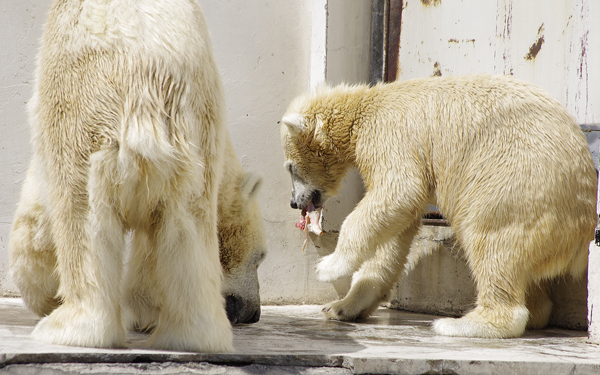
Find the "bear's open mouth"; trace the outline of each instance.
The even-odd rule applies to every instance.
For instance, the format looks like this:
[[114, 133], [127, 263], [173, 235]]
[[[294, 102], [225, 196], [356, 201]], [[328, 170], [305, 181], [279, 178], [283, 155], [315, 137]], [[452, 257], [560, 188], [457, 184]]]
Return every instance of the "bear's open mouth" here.
[[323, 206], [315, 207], [312, 200], [306, 208], [302, 209], [301, 216], [296, 223], [295, 226], [306, 233], [306, 238], [303, 245], [302, 249], [304, 251], [308, 238], [309, 231], [317, 235], [321, 235], [323, 232], [321, 228], [321, 220], [322, 218], [321, 213]]

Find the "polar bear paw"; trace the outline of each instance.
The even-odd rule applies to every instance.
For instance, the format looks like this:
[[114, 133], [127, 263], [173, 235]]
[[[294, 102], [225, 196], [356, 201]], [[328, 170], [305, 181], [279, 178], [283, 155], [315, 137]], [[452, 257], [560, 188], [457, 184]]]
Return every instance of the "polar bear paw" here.
[[344, 298], [338, 301], [332, 302], [324, 306], [322, 311], [326, 318], [335, 320], [348, 321], [359, 319], [366, 319], [379, 307], [380, 303], [386, 299], [387, 295], [383, 292], [382, 287], [378, 281], [363, 276], [359, 270], [353, 277], [352, 287]]
[[529, 314], [528, 310], [524, 307], [517, 307], [499, 312], [495, 311], [489, 313], [479, 307], [461, 318], [447, 318], [439, 319], [433, 322], [433, 329], [437, 334], [447, 336], [473, 337], [488, 338], [507, 338], [518, 337], [523, 334], [528, 320]]
[[31, 336], [33, 339], [53, 344], [75, 346], [106, 348], [121, 348], [125, 346], [125, 331], [117, 313], [110, 319], [104, 312], [67, 304], [63, 304], [48, 316], [42, 319], [34, 329]]
[[327, 319], [343, 321], [351, 321], [359, 319], [366, 319], [379, 307], [379, 303], [376, 300], [375, 303], [370, 303], [353, 299], [344, 298], [344, 299], [326, 304], [321, 311]]
[[338, 301], [332, 302], [325, 305], [322, 311], [326, 318], [333, 320], [347, 321], [351, 321], [356, 319], [361, 311], [356, 312], [356, 307], [351, 304], [349, 304], [344, 300], [340, 300]]
[[334, 253], [324, 257], [319, 263], [316, 268], [317, 278], [319, 281], [326, 282], [332, 282], [342, 277], [350, 274], [354, 272], [355, 268], [346, 260], [339, 256], [334, 251]]
[[153, 306], [141, 305], [132, 306], [126, 305], [123, 310], [123, 320], [126, 330], [131, 331], [143, 332], [147, 333], [152, 332], [156, 325], [160, 311], [158, 307]]
[[197, 322], [188, 326], [178, 326], [173, 323], [159, 324], [151, 336], [145, 344], [147, 348], [161, 349], [177, 351], [213, 353], [225, 353], [233, 351], [232, 336], [231, 326], [228, 320], [220, 322]]
[[154, 329], [159, 319], [160, 309], [157, 302], [150, 293], [140, 289], [139, 287], [128, 291], [126, 298], [123, 299], [122, 307], [122, 313], [124, 325], [126, 330], [131, 331], [145, 332], [148, 333]]

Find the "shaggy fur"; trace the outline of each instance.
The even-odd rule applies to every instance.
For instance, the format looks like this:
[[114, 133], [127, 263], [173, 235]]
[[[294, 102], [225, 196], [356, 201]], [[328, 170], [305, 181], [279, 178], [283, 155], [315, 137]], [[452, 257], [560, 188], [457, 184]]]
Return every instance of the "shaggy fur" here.
[[329, 282], [354, 271], [351, 290], [345, 298], [327, 305], [324, 311], [329, 318], [345, 320], [368, 316], [387, 295], [392, 285], [404, 268], [412, 240], [420, 224], [420, 219], [429, 204], [436, 204], [452, 225], [477, 285], [477, 307], [461, 319], [439, 319], [434, 324], [434, 330], [442, 335], [484, 337], [513, 337], [521, 335], [529, 321], [531, 327], [544, 327], [548, 320], [551, 306], [543, 281], [561, 274], [583, 275], [587, 265], [587, 250], [594, 231], [597, 180], [593, 162], [584, 136], [575, 121], [559, 103], [538, 87], [509, 77], [472, 75], [444, 78], [428, 78], [378, 85], [325, 87], [292, 102], [282, 122], [282, 139], [287, 160], [286, 167], [293, 174], [294, 188], [292, 200], [300, 209], [312, 202], [317, 208], [335, 194], [348, 167], [358, 167], [367, 188], [366, 195], [343, 223], [335, 252], [322, 259], [317, 268], [318, 279]]
[[[217, 228], [219, 198], [220, 228], [238, 227], [255, 236], [226, 246], [221, 258], [235, 258], [226, 263], [228, 272], [244, 274], [247, 285], [228, 284], [223, 291], [240, 295], [255, 305], [238, 313], [256, 317], [260, 313], [256, 269], [265, 252], [264, 230], [255, 198], [262, 177], [242, 172], [225, 129], [222, 86], [203, 16], [195, 0], [54, 0], [45, 28], [30, 111], [34, 152], [15, 217], [9, 245], [12, 274], [27, 306], [43, 318], [32, 333], [34, 338], [57, 344], [98, 347], [123, 347], [125, 335], [121, 306], [125, 307], [125, 324], [130, 328], [154, 328], [148, 343], [150, 347], [187, 351], [224, 352], [232, 350], [232, 333], [224, 306]], [[122, 276], [126, 232], [134, 233], [127, 275]], [[125, 282], [124, 299], [120, 298], [123, 278]]]

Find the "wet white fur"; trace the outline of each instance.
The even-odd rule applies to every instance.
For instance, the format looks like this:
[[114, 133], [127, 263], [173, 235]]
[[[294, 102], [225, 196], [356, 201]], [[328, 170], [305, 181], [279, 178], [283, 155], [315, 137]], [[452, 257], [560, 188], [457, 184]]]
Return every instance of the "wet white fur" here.
[[[120, 307], [125, 232], [131, 230], [135, 232], [133, 261], [154, 260], [144, 270], [152, 272], [152, 291], [160, 309], [154, 331], [148, 342], [149, 347], [186, 351], [225, 352], [232, 350], [232, 334], [221, 294], [222, 273], [219, 261], [217, 230], [217, 199], [227, 147], [222, 88], [203, 15], [194, 0], [55, 0], [46, 24], [30, 109], [34, 152], [17, 211], [10, 240], [11, 269], [28, 306], [41, 315], [50, 314], [39, 322], [33, 333], [34, 338], [56, 344], [98, 347], [122, 347], [126, 342]], [[141, 266], [133, 264], [130, 268], [139, 272]]]
[[349, 167], [359, 168], [368, 192], [343, 222], [335, 252], [323, 258], [317, 267], [318, 279], [328, 282], [353, 272], [352, 287], [345, 298], [327, 305], [324, 311], [329, 318], [347, 320], [368, 316], [387, 295], [405, 267], [411, 244], [428, 204], [436, 204], [452, 225], [477, 284], [477, 307], [460, 319], [441, 319], [434, 324], [435, 331], [443, 335], [485, 337], [514, 337], [522, 334], [526, 326], [542, 327], [548, 322], [551, 304], [544, 286], [545, 280], [562, 274], [583, 275], [587, 265], [587, 251], [596, 223], [596, 175], [585, 137], [574, 120], [559, 103], [538, 87], [512, 78], [487, 75], [472, 75], [443, 78], [426, 78], [388, 84], [324, 87], [311, 94], [301, 96], [291, 103], [284, 117], [282, 137], [288, 165], [292, 165], [310, 186], [317, 186], [326, 197], [335, 194], [339, 183]]

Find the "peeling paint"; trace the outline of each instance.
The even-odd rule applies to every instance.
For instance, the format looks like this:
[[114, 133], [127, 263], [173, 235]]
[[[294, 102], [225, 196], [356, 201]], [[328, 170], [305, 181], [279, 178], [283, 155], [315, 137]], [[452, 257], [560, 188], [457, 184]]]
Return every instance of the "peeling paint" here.
[[544, 42], [544, 24], [542, 23], [538, 30], [537, 39], [535, 43], [530, 46], [529, 51], [524, 58], [526, 60], [534, 60], [541, 49], [542, 46]]
[[457, 44], [462, 42], [463, 43], [470, 43], [474, 44], [475, 43], [475, 39], [466, 39], [460, 40], [452, 38], [450, 39], [448, 39], [448, 43], [453, 43]]
[[[587, 56], [587, 48], [588, 42], [589, 30], [587, 30], [580, 40], [580, 44], [579, 65], [577, 69], [577, 73], [579, 78], [578, 85], [578, 91], [576, 95], [576, 99], [579, 103], [580, 101], [578, 110], [582, 110], [584, 112], [579, 114], [586, 118], [588, 117], [589, 100], [588, 67]], [[582, 95], [584, 97], [582, 100]]]
[[[588, 30], [583, 36], [580, 41], [581, 45], [581, 51], [579, 61], [579, 67], [577, 71], [580, 79], [583, 79], [584, 71], [585, 69], [587, 74], [587, 58], [586, 57], [588, 40], [589, 30]], [[587, 75], [586, 76], [586, 81], [587, 79]]]
[[[492, 72], [497, 74], [512, 75], [540, 86], [567, 107], [580, 124], [599, 123], [600, 70], [592, 68], [599, 66], [597, 49], [600, 26], [600, 0], [566, 0], [558, 7], [548, 7], [545, 0], [520, 1], [516, 0], [443, 1], [438, 7], [426, 6], [420, 1], [404, 0], [403, 29], [399, 59], [404, 67], [399, 79], [477, 72]], [[434, 0], [428, 0], [427, 4], [432, 5]], [[440, 67], [433, 67], [437, 61]]]
[[[500, 4], [499, 5], [496, 15], [497, 24], [496, 25], [496, 35], [501, 42], [502, 49], [495, 52], [495, 58], [498, 65], [494, 65], [494, 71], [498, 71], [501, 69], [502, 74], [508, 74], [513, 75], [513, 70], [511, 50], [510, 48], [512, 35], [513, 11], [513, 1], [507, 1]], [[502, 54], [501, 57], [502, 66], [498, 66], [500, 62], [500, 53]]]
[[441, 66], [438, 61], [434, 63], [434, 68], [433, 72], [432, 77], [438, 76], [441, 77], [442, 75], [441, 68], [440, 70]]
[[429, 5], [437, 6], [441, 5], [441, 0], [421, 0], [421, 3], [425, 6], [431, 6]]

